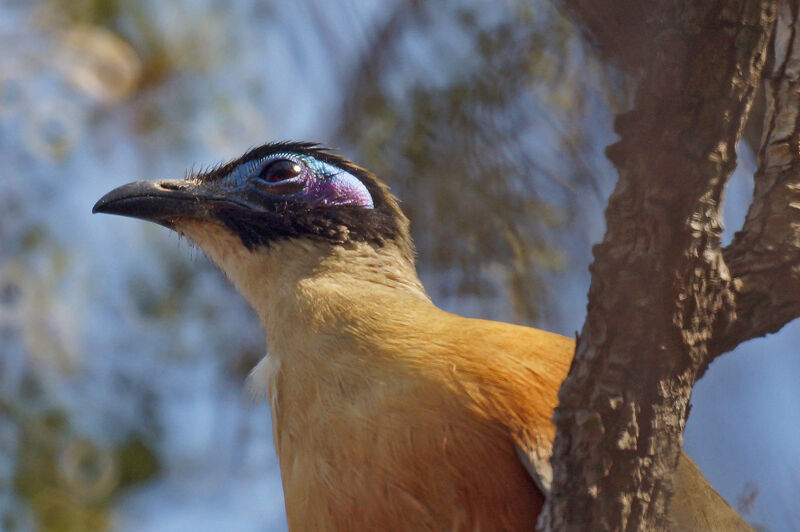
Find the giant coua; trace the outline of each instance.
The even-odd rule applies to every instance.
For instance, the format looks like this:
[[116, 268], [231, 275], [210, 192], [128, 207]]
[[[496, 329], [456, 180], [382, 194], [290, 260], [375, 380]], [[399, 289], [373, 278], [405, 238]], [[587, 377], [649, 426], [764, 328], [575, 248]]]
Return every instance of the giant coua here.
[[[575, 348], [573, 340], [541, 330], [457, 316], [433, 305], [417, 277], [408, 221], [385, 185], [355, 164], [309, 143], [281, 143], [264, 145], [223, 166], [182, 180], [130, 183], [112, 191], [95, 204], [94, 211], [146, 219], [171, 228], [198, 245], [220, 267], [257, 312], [266, 330], [269, 352], [248, 377], [251, 388], [267, 396], [271, 404], [275, 446], [279, 457], [289, 526], [294, 530], [533, 530], [550, 482], [549, 454], [554, 433], [550, 418]], [[679, 464], [672, 515], [677, 530], [733, 530], [749, 528], [715, 492], [685, 455]]]

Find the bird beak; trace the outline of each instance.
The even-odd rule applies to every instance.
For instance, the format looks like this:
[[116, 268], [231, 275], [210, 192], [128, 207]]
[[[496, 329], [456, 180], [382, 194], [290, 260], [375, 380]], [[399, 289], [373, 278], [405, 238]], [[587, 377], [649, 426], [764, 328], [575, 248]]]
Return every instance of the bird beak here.
[[184, 180], [169, 180], [167, 181], [138, 181], [121, 186], [104, 195], [93, 207], [92, 212], [120, 215], [151, 221], [172, 228], [177, 219], [190, 218], [208, 218], [209, 209], [215, 202], [215, 198], [197, 184]]

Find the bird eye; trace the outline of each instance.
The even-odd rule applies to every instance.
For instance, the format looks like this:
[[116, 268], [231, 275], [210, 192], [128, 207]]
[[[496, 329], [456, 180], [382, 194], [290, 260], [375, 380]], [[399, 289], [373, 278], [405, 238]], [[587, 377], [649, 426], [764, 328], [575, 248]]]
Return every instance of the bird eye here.
[[269, 183], [277, 183], [289, 180], [301, 175], [302, 171], [302, 167], [298, 162], [288, 159], [280, 159], [268, 164], [258, 173], [256, 177]]

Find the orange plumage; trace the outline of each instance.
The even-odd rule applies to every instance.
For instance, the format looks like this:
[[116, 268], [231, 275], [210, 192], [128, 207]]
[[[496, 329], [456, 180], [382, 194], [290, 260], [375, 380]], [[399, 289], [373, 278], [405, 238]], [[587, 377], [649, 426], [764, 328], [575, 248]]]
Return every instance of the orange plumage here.
[[[275, 446], [280, 462], [289, 527], [294, 531], [405, 530], [533, 530], [549, 486], [549, 458], [554, 432], [550, 419], [575, 346], [571, 339], [535, 329], [453, 315], [434, 307], [416, 275], [408, 223], [387, 188], [371, 174], [340, 157], [305, 143], [280, 143], [258, 147], [236, 161], [183, 181], [130, 183], [111, 192], [98, 202], [94, 211], [144, 218], [173, 228], [195, 242], [222, 269], [257, 312], [267, 332], [269, 355], [251, 372], [249, 388], [270, 397]], [[672, 516], [675, 530], [750, 530], [706, 481], [686, 456], [679, 463]]]
[[[275, 445], [280, 460], [288, 520], [291, 530], [533, 530], [545, 496], [529, 473], [528, 455], [539, 455], [546, 469], [554, 434], [551, 417], [574, 350], [574, 340], [541, 330], [491, 321], [465, 318], [437, 309], [425, 294], [411, 264], [397, 259], [397, 250], [360, 245], [336, 247], [309, 241], [276, 244], [255, 259], [241, 260], [234, 237], [204, 226], [204, 249], [226, 272], [260, 315], [268, 335], [270, 355], [252, 372], [250, 388], [270, 395]], [[712, 515], [720, 530], [750, 530], [709, 485], [689, 460], [683, 461], [678, 480], [679, 495], [688, 478], [695, 483], [690, 501], [672, 513], [677, 530], [708, 530], [694, 526]], [[189, 226], [186, 230], [191, 239], [199, 229]]]

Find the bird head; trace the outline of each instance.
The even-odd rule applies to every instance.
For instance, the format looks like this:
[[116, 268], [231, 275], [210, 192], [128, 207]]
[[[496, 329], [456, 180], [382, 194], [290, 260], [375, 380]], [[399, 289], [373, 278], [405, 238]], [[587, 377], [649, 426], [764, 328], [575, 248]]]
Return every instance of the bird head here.
[[[348, 251], [355, 255], [373, 254], [389, 261], [397, 261], [413, 271], [414, 254], [406, 218], [386, 186], [367, 171], [342, 157], [311, 143], [272, 143], [250, 150], [241, 157], [216, 168], [178, 180], [137, 181], [112, 190], [95, 204], [92, 212], [114, 214], [148, 220], [170, 228], [187, 237], [211, 257], [246, 296], [253, 291], [247, 286], [249, 277], [257, 275], [263, 284], [264, 275], [299, 268], [303, 265], [287, 263], [286, 255], [293, 255], [295, 261], [318, 262], [329, 256], [348, 257]], [[275, 259], [276, 254], [284, 256], [280, 261]], [[307, 269], [319, 266], [307, 263]]]

